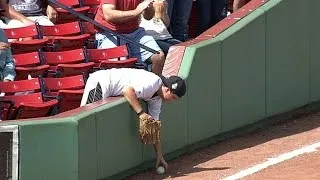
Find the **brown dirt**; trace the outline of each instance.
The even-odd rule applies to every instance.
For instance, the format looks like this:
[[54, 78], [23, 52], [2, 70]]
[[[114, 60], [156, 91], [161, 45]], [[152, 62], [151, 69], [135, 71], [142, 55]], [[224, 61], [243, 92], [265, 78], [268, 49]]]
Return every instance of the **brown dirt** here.
[[[224, 177], [230, 176], [240, 171], [261, 163], [270, 158], [320, 141], [320, 113], [316, 113], [308, 116], [295, 119], [286, 122], [273, 125], [258, 130], [254, 132], [219, 142], [206, 148], [197, 151], [190, 154], [184, 155], [179, 158], [169, 162], [169, 168], [165, 175], [157, 175], [154, 169], [126, 178], [131, 180], [140, 179], [194, 179], [220, 179]], [[288, 160], [246, 177], [246, 179], [320, 179], [320, 156], [318, 150], [316, 153], [312, 153]], [[297, 171], [299, 169], [304, 171]]]

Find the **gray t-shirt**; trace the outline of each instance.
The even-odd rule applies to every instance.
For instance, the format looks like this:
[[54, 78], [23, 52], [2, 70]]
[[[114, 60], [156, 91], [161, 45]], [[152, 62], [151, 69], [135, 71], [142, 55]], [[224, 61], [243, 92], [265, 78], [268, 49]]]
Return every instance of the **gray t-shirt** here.
[[9, 2], [8, 4], [17, 11], [25, 16], [36, 16], [43, 15], [42, 11], [43, 9], [43, 4], [42, 0], [9, 0]]

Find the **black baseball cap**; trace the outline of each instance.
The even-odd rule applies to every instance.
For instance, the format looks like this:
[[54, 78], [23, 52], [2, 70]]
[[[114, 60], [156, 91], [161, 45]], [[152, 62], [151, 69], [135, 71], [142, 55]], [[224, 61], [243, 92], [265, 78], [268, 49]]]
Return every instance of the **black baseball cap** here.
[[160, 77], [164, 85], [167, 87], [175, 94], [179, 97], [181, 97], [185, 95], [186, 91], [186, 86], [185, 82], [181, 77], [177, 76], [172, 76], [168, 77], [168, 78], [161, 75], [160, 76]]

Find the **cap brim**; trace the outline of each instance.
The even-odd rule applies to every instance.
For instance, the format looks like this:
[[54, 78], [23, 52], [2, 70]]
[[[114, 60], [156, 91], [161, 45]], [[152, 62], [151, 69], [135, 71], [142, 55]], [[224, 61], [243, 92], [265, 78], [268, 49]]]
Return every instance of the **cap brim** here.
[[164, 85], [170, 89], [171, 89], [170, 86], [170, 85], [167, 78], [162, 75], [160, 75], [160, 77]]

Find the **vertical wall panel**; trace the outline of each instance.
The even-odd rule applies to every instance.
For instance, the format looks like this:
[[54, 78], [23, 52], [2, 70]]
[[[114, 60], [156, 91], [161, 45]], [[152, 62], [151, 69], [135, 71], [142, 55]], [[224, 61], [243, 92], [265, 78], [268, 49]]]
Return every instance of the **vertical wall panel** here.
[[216, 37], [222, 41], [222, 131], [228, 131], [257, 121], [265, 118], [265, 21], [264, 12], [258, 10], [243, 19], [226, 31]]
[[307, 54], [308, 42], [307, 29], [308, 31], [307, 3], [305, 1], [297, 0], [275, 0], [260, 8], [266, 11], [266, 50], [267, 80], [267, 115], [270, 116], [288, 111], [306, 104], [309, 100], [309, 62]]

